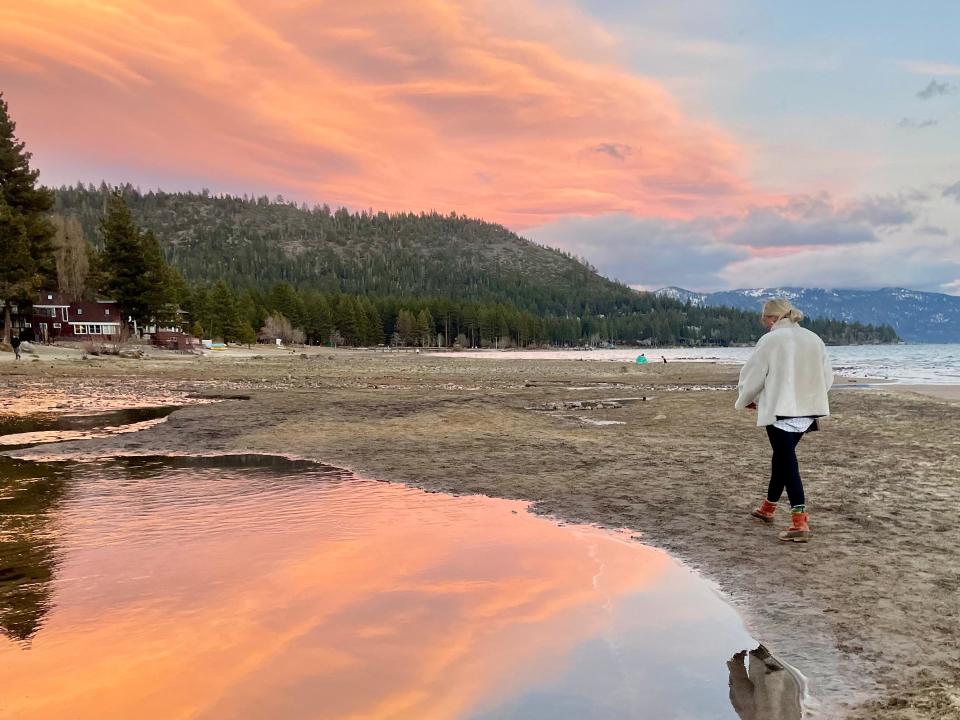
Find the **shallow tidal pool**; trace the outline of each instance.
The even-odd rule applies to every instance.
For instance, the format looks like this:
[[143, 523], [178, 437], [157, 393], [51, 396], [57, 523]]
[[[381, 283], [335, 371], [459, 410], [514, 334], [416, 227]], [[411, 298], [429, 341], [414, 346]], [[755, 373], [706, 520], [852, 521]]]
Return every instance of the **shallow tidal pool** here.
[[450, 718], [585, 719], [602, 718], [789, 720], [800, 717], [797, 677], [758, 647], [731, 606], [703, 579], [662, 552], [637, 543], [626, 534], [564, 524], [528, 513], [524, 503], [472, 496], [454, 497], [366, 479], [313, 463], [260, 456], [227, 456], [218, 458], [118, 458], [93, 462], [35, 463], [0, 457], [0, 718], [89, 720]]

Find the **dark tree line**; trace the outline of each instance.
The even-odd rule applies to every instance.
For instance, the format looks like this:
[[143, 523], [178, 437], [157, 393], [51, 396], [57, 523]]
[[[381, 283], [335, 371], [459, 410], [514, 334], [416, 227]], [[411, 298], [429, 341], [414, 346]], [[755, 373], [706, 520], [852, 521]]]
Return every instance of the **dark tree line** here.
[[[456, 301], [445, 298], [415, 298], [362, 296], [297, 289], [283, 281], [264, 291], [254, 288], [232, 289], [222, 280], [211, 286], [197, 286], [190, 290], [183, 303], [194, 323], [194, 333], [232, 342], [248, 342], [256, 328], [264, 328], [270, 316], [286, 318], [292, 328], [302, 330], [302, 341], [308, 344], [370, 346], [385, 344], [431, 347], [444, 346], [485, 347], [576, 346], [587, 344], [724, 345], [755, 342], [762, 331], [757, 314], [730, 309], [681, 306], [667, 312], [658, 310], [611, 317], [592, 315], [577, 317], [539, 316], [511, 305]], [[804, 324], [832, 343], [895, 342], [893, 330], [835, 321], [805, 320]]]

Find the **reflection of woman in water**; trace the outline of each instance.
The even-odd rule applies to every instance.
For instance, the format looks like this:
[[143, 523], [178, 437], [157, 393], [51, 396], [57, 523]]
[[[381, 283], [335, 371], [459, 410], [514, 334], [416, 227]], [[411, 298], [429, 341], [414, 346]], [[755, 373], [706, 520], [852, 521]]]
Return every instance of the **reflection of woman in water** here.
[[728, 663], [729, 674], [730, 701], [741, 720], [801, 720], [800, 688], [796, 680], [761, 644], [757, 649], [750, 651], [746, 667], [744, 661], [747, 656], [747, 651], [737, 652]]
[[771, 475], [766, 500], [752, 512], [753, 516], [766, 522], [772, 522], [778, 502], [785, 488], [792, 510], [792, 522], [790, 527], [779, 535], [781, 540], [807, 542], [810, 536], [804, 493], [795, 450], [805, 433], [818, 430], [817, 418], [830, 414], [827, 393], [833, 382], [833, 372], [822, 340], [816, 334], [798, 325], [804, 314], [792, 306], [789, 300], [778, 298], [767, 301], [763, 308], [761, 322], [768, 331], [758, 342], [755, 350], [740, 372], [736, 409], [751, 409], [757, 411], [757, 425], [765, 427], [773, 451]]

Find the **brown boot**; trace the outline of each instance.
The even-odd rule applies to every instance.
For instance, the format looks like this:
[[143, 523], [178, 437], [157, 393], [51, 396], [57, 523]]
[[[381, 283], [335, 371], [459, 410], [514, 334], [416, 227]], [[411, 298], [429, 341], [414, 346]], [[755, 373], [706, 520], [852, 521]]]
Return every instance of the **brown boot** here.
[[805, 512], [792, 512], [792, 524], [787, 530], [779, 534], [779, 539], [784, 541], [801, 542], [809, 542], [811, 535], [808, 522], [808, 514]]
[[774, 515], [777, 508], [777, 504], [764, 499], [760, 507], [754, 509], [751, 513], [752, 516], [770, 524], [774, 519]]

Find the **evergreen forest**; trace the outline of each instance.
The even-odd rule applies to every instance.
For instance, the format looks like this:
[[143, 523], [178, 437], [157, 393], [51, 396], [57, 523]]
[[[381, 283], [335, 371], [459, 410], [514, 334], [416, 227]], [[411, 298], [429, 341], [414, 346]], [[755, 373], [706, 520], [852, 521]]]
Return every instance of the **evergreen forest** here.
[[[171, 298], [187, 312], [187, 326], [205, 336], [236, 342], [248, 341], [257, 333], [316, 344], [494, 347], [565, 346], [612, 344], [663, 345], [728, 345], [754, 342], [762, 332], [756, 314], [728, 308], [704, 308], [636, 291], [599, 275], [587, 262], [524, 239], [501, 226], [457, 215], [358, 212], [300, 205], [278, 198], [214, 196], [209, 193], [172, 193], [80, 184], [55, 191], [54, 213], [76, 220], [96, 253], [107, 246], [104, 218], [118, 199], [129, 209], [130, 218], [161, 250], [170, 269]], [[805, 323], [832, 344], [894, 342], [897, 336], [891, 328], [818, 320]]]

